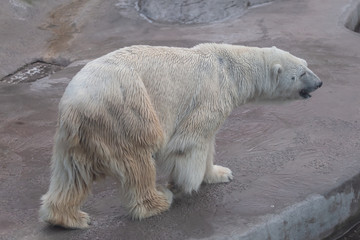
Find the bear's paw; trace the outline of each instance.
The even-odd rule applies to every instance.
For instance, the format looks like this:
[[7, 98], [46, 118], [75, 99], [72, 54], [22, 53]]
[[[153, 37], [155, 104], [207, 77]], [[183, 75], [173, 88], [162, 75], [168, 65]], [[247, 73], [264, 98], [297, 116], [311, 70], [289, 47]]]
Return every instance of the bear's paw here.
[[205, 183], [210, 183], [208, 184], [215, 183], [223, 183], [230, 182], [233, 178], [232, 171], [228, 168], [217, 165], [213, 165], [212, 171], [206, 174], [204, 180]]

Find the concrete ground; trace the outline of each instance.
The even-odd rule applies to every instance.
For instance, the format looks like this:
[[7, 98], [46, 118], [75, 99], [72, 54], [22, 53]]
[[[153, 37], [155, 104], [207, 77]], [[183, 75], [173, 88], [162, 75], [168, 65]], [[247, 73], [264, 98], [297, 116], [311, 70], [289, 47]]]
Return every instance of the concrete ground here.
[[[146, 17], [138, 14], [135, 0], [104, 1], [96, 0], [60, 0], [9, 0], [0, 3], [0, 79], [26, 64], [38, 60], [64, 65], [71, 64], [52, 75], [33, 82], [13, 84], [0, 81], [0, 239], [228, 239], [255, 240], [307, 239], [322, 239], [332, 234], [340, 234], [342, 227], [355, 221], [360, 209], [360, 93], [360, 35], [344, 27], [347, 17], [360, 1], [356, 0], [312, 0], [290, 1], [280, 0], [248, 9], [242, 15], [207, 24], [162, 24], [147, 21]], [[93, 193], [82, 208], [92, 216], [92, 226], [85, 230], [66, 230], [39, 223], [37, 214], [40, 196], [47, 191], [49, 179], [49, 164], [57, 115], [57, 105], [66, 86], [74, 74], [89, 60], [121, 47], [134, 44], [181, 46], [192, 46], [201, 42], [221, 42], [254, 46], [276, 46], [307, 60], [310, 67], [324, 82], [323, 87], [314, 93], [312, 99], [277, 105], [245, 105], [235, 110], [217, 136], [216, 163], [232, 168], [234, 180], [229, 184], [203, 185], [199, 192], [176, 200], [169, 211], [159, 216], [141, 221], [130, 221], [120, 204], [117, 184], [111, 177], [94, 185]]]

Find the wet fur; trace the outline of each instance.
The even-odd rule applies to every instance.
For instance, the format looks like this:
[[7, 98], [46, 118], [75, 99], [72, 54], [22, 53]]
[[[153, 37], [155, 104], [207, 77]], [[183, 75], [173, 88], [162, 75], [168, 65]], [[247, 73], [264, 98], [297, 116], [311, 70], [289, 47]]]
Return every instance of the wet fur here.
[[239, 46], [212, 44], [202, 44], [189, 49], [179, 48], [136, 46], [121, 49], [88, 63], [70, 82], [59, 105], [59, 117], [51, 167], [52, 173], [49, 190], [42, 198], [40, 218], [50, 224], [73, 228], [86, 228], [90, 217], [79, 209], [90, 191], [92, 182], [107, 175], [114, 176], [121, 184], [121, 201], [134, 219], [141, 219], [158, 214], [169, 209], [172, 201], [172, 192], [161, 186], [156, 186], [156, 170], [169, 176], [169, 180], [186, 193], [198, 190], [202, 182], [210, 183], [229, 182], [233, 177], [230, 169], [213, 164], [216, 132], [235, 107], [252, 100], [282, 97], [275, 96], [279, 72], [273, 73], [274, 59], [281, 58], [288, 60], [289, 56], [280, 50], [253, 48]]

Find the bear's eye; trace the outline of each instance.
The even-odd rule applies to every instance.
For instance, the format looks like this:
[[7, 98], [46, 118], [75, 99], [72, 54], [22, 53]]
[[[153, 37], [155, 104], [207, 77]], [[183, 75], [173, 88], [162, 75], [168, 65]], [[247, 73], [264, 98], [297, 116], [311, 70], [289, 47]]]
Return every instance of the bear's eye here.
[[295, 76], [294, 76], [290, 79], [295, 80]]
[[305, 71], [304, 73], [300, 75], [300, 78], [304, 76], [306, 73]]

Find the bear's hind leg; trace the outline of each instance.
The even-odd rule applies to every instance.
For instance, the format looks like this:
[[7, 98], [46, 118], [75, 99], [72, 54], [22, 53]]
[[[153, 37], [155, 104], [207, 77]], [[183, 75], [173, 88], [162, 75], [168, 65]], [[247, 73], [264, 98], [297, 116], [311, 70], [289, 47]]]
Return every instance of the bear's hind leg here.
[[207, 183], [223, 183], [228, 182], [233, 179], [232, 171], [228, 168], [213, 164], [213, 160], [215, 152], [215, 136], [211, 142], [210, 142], [209, 146], [209, 150], [207, 155], [206, 166], [206, 170], [204, 178], [204, 182]]
[[125, 158], [125, 161], [122, 167], [118, 167], [112, 168], [114, 173], [114, 169], [120, 169], [115, 172], [122, 185], [122, 201], [124, 205], [128, 210], [132, 218], [139, 220], [159, 214], [169, 209], [172, 202], [173, 196], [172, 192], [166, 188], [160, 186], [156, 187], [156, 170], [154, 160], [152, 159], [150, 151], [144, 151], [137, 149], [135, 156], [129, 156]]
[[42, 203], [39, 213], [40, 219], [52, 225], [61, 226], [67, 228], [86, 228], [90, 222], [90, 219], [87, 213], [80, 211], [80, 206], [86, 198], [90, 190], [93, 179], [86, 167], [73, 160], [72, 157], [66, 157], [63, 159], [55, 159], [59, 156], [54, 155], [54, 158], [52, 164], [52, 175], [49, 190], [41, 199]]

